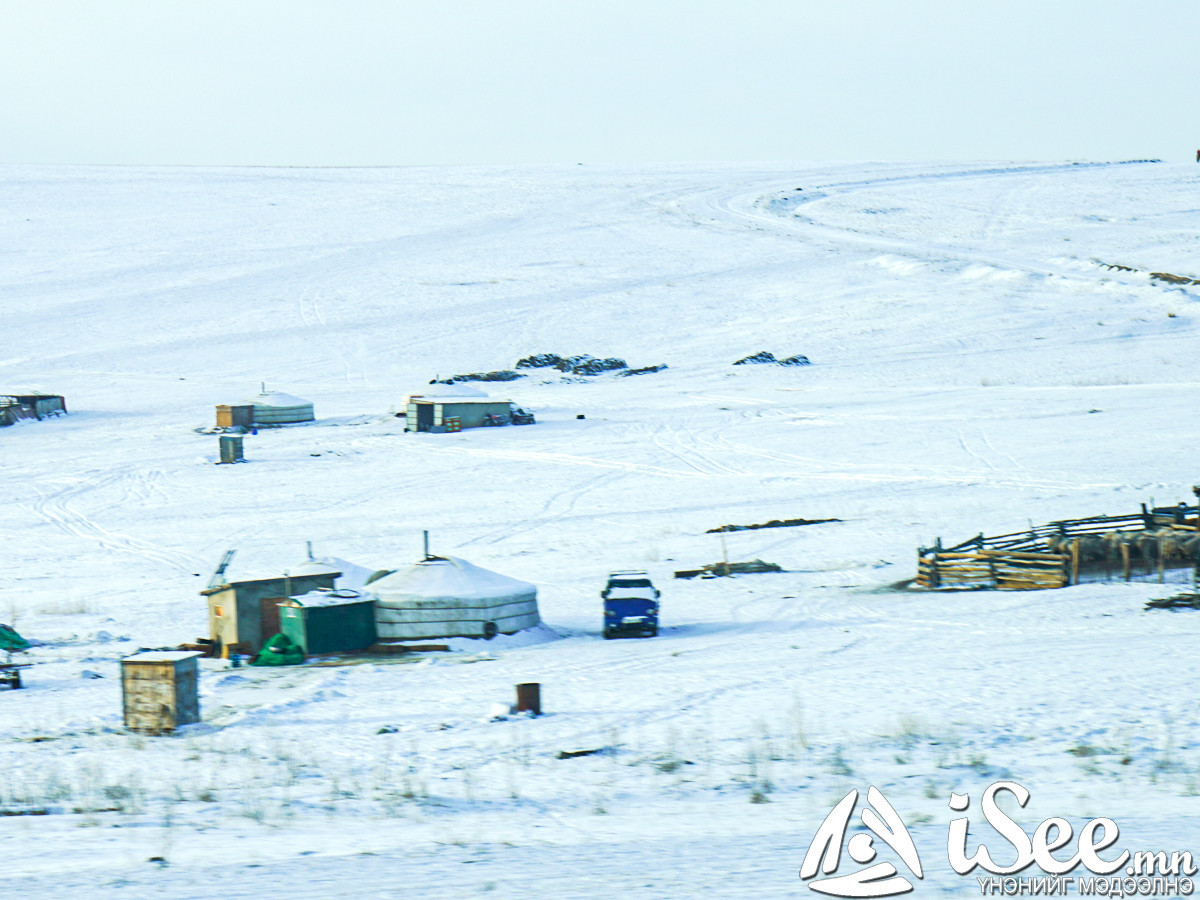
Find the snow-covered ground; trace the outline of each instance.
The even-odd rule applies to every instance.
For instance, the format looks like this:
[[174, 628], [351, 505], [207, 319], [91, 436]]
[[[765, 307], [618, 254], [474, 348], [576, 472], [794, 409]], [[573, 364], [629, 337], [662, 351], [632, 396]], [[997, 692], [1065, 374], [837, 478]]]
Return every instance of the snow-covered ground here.
[[[37, 642], [24, 691], [0, 693], [0, 811], [50, 814], [0, 816], [0, 873], [26, 897], [713, 897], [814, 896], [796, 874], [816, 828], [848, 790], [878, 786], [909, 825], [927, 869], [915, 896], [978, 896], [979, 886], [946, 865], [948, 797], [1010, 777], [1034, 795], [1018, 818], [1028, 831], [1048, 816], [1115, 818], [1123, 847], [1200, 852], [1200, 736], [1193, 677], [1200, 613], [1142, 610], [1179, 585], [1086, 585], [1052, 592], [927, 594], [906, 589], [920, 546], [1060, 519], [1194, 500], [1199, 288], [1153, 281], [1151, 271], [1200, 278], [1200, 166], [1137, 164], [684, 165], [643, 168], [256, 169], [0, 168], [0, 392], [35, 389], [66, 395], [70, 416], [1, 429], [3, 576], [0, 617]], [[281, 571], [314, 550], [375, 571], [416, 560], [427, 528], [433, 549], [538, 585], [542, 628], [417, 659], [264, 671], [202, 661], [202, 723], [165, 739], [126, 734], [121, 727], [119, 657], [207, 634], [202, 590], [225, 549], [238, 549], [230, 575]], [[657, 374], [565, 379], [548, 370], [484, 389], [537, 412], [537, 426], [412, 435], [392, 413], [433, 377], [506, 368], [541, 352], [623, 357], [632, 367], [668, 364]], [[218, 466], [212, 406], [247, 399], [263, 384], [314, 402], [317, 422], [245, 437], [246, 465]], [[653, 640], [603, 641], [598, 593], [609, 569], [646, 568], [662, 590], [663, 632]], [[722, 559], [774, 561], [787, 572], [684, 582], [671, 573]], [[544, 717], [488, 720], [524, 681], [541, 682]], [[712, 527], [801, 517], [831, 523], [714, 535]], [[759, 350], [809, 357], [811, 367], [731, 364]]]

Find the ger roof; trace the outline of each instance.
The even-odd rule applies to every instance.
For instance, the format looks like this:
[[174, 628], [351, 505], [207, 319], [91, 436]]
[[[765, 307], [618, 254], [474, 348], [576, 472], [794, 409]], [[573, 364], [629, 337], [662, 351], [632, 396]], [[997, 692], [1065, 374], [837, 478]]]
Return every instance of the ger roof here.
[[480, 567], [461, 559], [452, 557], [438, 557], [421, 561], [402, 568], [371, 583], [371, 589], [383, 600], [389, 595], [398, 596], [482, 600], [514, 596], [525, 596], [537, 592], [534, 585]]
[[258, 406], [282, 408], [302, 406], [311, 406], [312, 402], [281, 392], [265, 392], [243, 401], [243, 405], [248, 404]]

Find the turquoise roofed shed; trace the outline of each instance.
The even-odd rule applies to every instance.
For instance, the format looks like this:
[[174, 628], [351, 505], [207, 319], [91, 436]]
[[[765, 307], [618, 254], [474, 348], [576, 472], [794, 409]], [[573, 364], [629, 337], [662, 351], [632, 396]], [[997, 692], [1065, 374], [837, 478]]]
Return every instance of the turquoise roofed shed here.
[[362, 650], [376, 643], [377, 637], [373, 596], [367, 593], [346, 589], [314, 590], [302, 595], [290, 597], [280, 603], [280, 631], [294, 643], [302, 648], [307, 656]]

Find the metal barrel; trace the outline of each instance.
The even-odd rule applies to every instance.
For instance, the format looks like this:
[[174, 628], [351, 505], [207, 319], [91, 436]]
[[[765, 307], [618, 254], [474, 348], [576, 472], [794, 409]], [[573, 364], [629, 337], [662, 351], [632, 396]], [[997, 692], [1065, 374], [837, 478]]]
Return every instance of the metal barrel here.
[[540, 683], [523, 683], [516, 685], [517, 704], [516, 709], [518, 713], [530, 711], [536, 716], [541, 714], [540, 691]]

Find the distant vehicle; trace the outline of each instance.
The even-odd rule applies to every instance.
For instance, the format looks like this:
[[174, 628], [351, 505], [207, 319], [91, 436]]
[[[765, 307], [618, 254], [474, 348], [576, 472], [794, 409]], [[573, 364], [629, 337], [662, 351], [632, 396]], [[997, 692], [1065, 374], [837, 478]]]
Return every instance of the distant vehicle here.
[[603, 636], [607, 639], [625, 636], [653, 637], [658, 633], [659, 600], [660, 594], [644, 571], [621, 571], [610, 574], [601, 596], [604, 601], [604, 615]]
[[516, 425], [535, 424], [535, 418], [534, 414], [526, 411], [520, 407], [514, 407], [510, 418], [511, 424]]

